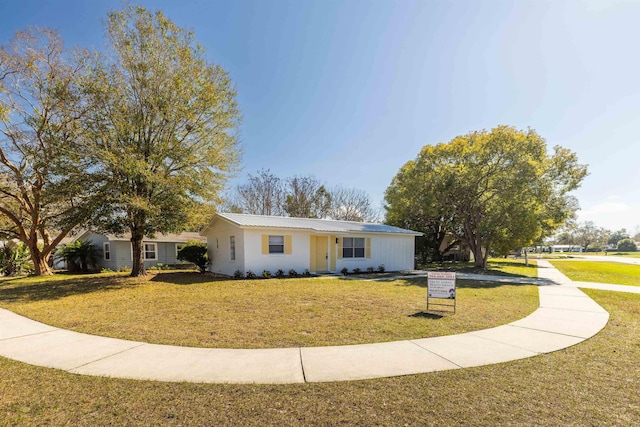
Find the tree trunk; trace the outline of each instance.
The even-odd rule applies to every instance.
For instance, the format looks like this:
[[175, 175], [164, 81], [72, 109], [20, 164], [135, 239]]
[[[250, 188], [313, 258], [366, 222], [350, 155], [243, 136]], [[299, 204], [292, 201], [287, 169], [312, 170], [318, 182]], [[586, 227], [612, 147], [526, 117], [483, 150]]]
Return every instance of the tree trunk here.
[[131, 275], [129, 276], [134, 277], [145, 276], [146, 272], [144, 264], [143, 251], [143, 246], [142, 242], [143, 238], [143, 235], [135, 234], [132, 233], [131, 243], [132, 243], [133, 262]]
[[38, 247], [37, 238], [34, 242], [29, 242], [28, 246], [30, 255], [34, 266], [34, 274], [37, 276], [44, 276], [53, 274], [48, 264], [48, 256], [43, 256]]

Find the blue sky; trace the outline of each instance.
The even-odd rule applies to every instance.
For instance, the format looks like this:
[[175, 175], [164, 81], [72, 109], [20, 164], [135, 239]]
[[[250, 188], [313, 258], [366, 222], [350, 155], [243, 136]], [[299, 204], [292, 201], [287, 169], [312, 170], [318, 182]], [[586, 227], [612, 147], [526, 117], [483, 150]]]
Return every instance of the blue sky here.
[[[230, 1], [137, 1], [149, 9], [160, 9], [180, 26], [192, 29], [211, 60], [227, 69], [237, 86], [239, 103], [243, 113], [241, 136], [243, 148], [243, 169], [235, 183], [264, 166], [279, 176], [313, 175], [329, 186], [340, 185], [366, 190], [381, 205], [384, 191], [403, 163], [415, 157], [422, 146], [451, 140], [454, 136], [507, 123], [522, 129], [532, 127], [547, 140], [548, 146], [561, 145], [576, 151], [581, 162], [589, 164], [590, 174], [576, 193], [581, 205], [580, 220], [591, 220], [601, 227], [634, 231], [640, 224], [640, 60], [637, 47], [640, 36], [640, 1], [498, 1], [274, 0]], [[0, 43], [5, 44], [16, 30], [31, 26], [46, 26], [59, 30], [67, 44], [100, 47], [104, 44], [102, 22], [108, 10], [121, 8], [121, 1], [43, 0], [0, 0]]]

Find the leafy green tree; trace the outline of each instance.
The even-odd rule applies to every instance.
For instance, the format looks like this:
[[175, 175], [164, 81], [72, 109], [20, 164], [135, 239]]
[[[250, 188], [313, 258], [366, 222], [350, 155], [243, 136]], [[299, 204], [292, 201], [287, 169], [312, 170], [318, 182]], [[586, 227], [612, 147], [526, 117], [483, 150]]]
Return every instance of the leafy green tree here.
[[587, 172], [586, 166], [578, 164], [576, 155], [567, 149], [556, 146], [552, 155], [547, 154], [545, 140], [532, 130], [522, 131], [506, 126], [499, 126], [490, 131], [479, 131], [456, 137], [448, 143], [424, 147], [415, 160], [406, 164], [395, 177], [385, 195], [388, 221], [397, 222], [408, 217], [425, 228], [431, 223], [436, 224], [456, 239], [465, 243], [473, 252], [476, 266], [485, 268], [489, 253], [503, 254], [516, 247], [526, 247], [557, 230], [573, 213], [575, 201], [568, 193], [577, 188]]
[[637, 250], [637, 246], [635, 242], [632, 240], [628, 238], [620, 240], [617, 244], [617, 250], [623, 252], [634, 252]]
[[178, 27], [160, 12], [152, 13], [143, 8], [131, 6], [108, 14], [107, 29], [111, 51], [105, 56], [97, 56], [83, 84], [92, 113], [87, 116], [86, 125], [92, 132], [91, 143], [86, 145], [86, 155], [95, 158], [97, 165], [93, 170], [94, 180], [101, 183], [100, 196], [103, 202], [93, 221], [103, 230], [115, 233], [130, 232], [133, 251], [132, 276], [145, 275], [142, 241], [144, 237], [160, 233], [180, 231], [189, 218], [189, 212], [203, 202], [216, 202], [228, 176], [235, 170], [239, 155], [237, 136], [240, 114], [236, 100], [236, 92], [228, 75], [220, 66], [206, 62], [203, 48], [195, 43], [193, 34]]
[[610, 231], [596, 225], [591, 221], [587, 221], [583, 223], [577, 224], [573, 232], [573, 239], [575, 243], [581, 245], [586, 252], [590, 247], [595, 248], [599, 248], [607, 244], [607, 241], [610, 234]]
[[629, 239], [629, 234], [625, 228], [616, 231], [611, 234], [610, 235], [607, 242], [610, 245], [617, 245], [618, 242], [624, 239]]
[[177, 257], [180, 260], [190, 262], [196, 265], [199, 269], [201, 273], [205, 273], [210, 263], [207, 253], [207, 248], [206, 244], [198, 242], [189, 243], [179, 250]]
[[86, 55], [79, 51], [72, 53], [66, 51], [57, 32], [46, 29], [31, 29], [17, 32], [15, 37], [8, 45], [0, 47], [0, 233], [24, 243], [33, 262], [35, 275], [52, 274], [47, 262], [53, 250], [72, 229], [87, 218], [91, 203], [87, 195], [93, 191], [91, 181], [86, 179], [86, 166], [75, 147], [84, 134], [79, 122], [83, 112], [82, 97], [77, 84], [78, 76], [84, 71]]

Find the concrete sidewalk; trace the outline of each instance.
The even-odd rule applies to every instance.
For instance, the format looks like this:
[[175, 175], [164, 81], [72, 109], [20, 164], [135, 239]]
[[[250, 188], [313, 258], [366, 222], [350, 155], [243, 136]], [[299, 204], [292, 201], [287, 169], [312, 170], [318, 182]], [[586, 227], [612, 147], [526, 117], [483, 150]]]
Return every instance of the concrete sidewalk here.
[[77, 374], [148, 380], [212, 383], [297, 383], [354, 380], [424, 373], [505, 362], [559, 350], [576, 344], [598, 333], [607, 323], [609, 314], [576, 287], [569, 285], [556, 269], [542, 262], [540, 268], [541, 283], [558, 283], [539, 286], [540, 307], [527, 317], [507, 325], [463, 334], [413, 340], [358, 345], [272, 349], [209, 349], [159, 345], [94, 336], [55, 328], [0, 309], [0, 355], [30, 364], [60, 369]]

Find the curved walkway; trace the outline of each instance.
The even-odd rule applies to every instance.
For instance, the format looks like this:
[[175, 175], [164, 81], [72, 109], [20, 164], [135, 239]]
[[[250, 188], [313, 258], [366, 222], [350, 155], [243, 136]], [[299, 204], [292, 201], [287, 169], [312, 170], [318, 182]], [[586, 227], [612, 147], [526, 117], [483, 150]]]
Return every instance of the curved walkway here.
[[[539, 285], [540, 307], [527, 317], [509, 324], [489, 329], [456, 335], [412, 340], [346, 346], [267, 349], [225, 349], [180, 347], [122, 340], [79, 333], [52, 327], [0, 308], [0, 355], [30, 364], [59, 369], [78, 374], [147, 380], [214, 383], [297, 383], [354, 380], [424, 373], [505, 362], [559, 350], [576, 344], [596, 334], [607, 324], [609, 314], [575, 286], [566, 286], [570, 281], [545, 261], [538, 261], [540, 279], [528, 280]], [[487, 280], [487, 276], [460, 275], [466, 278]], [[501, 276], [500, 281], [514, 281]]]

